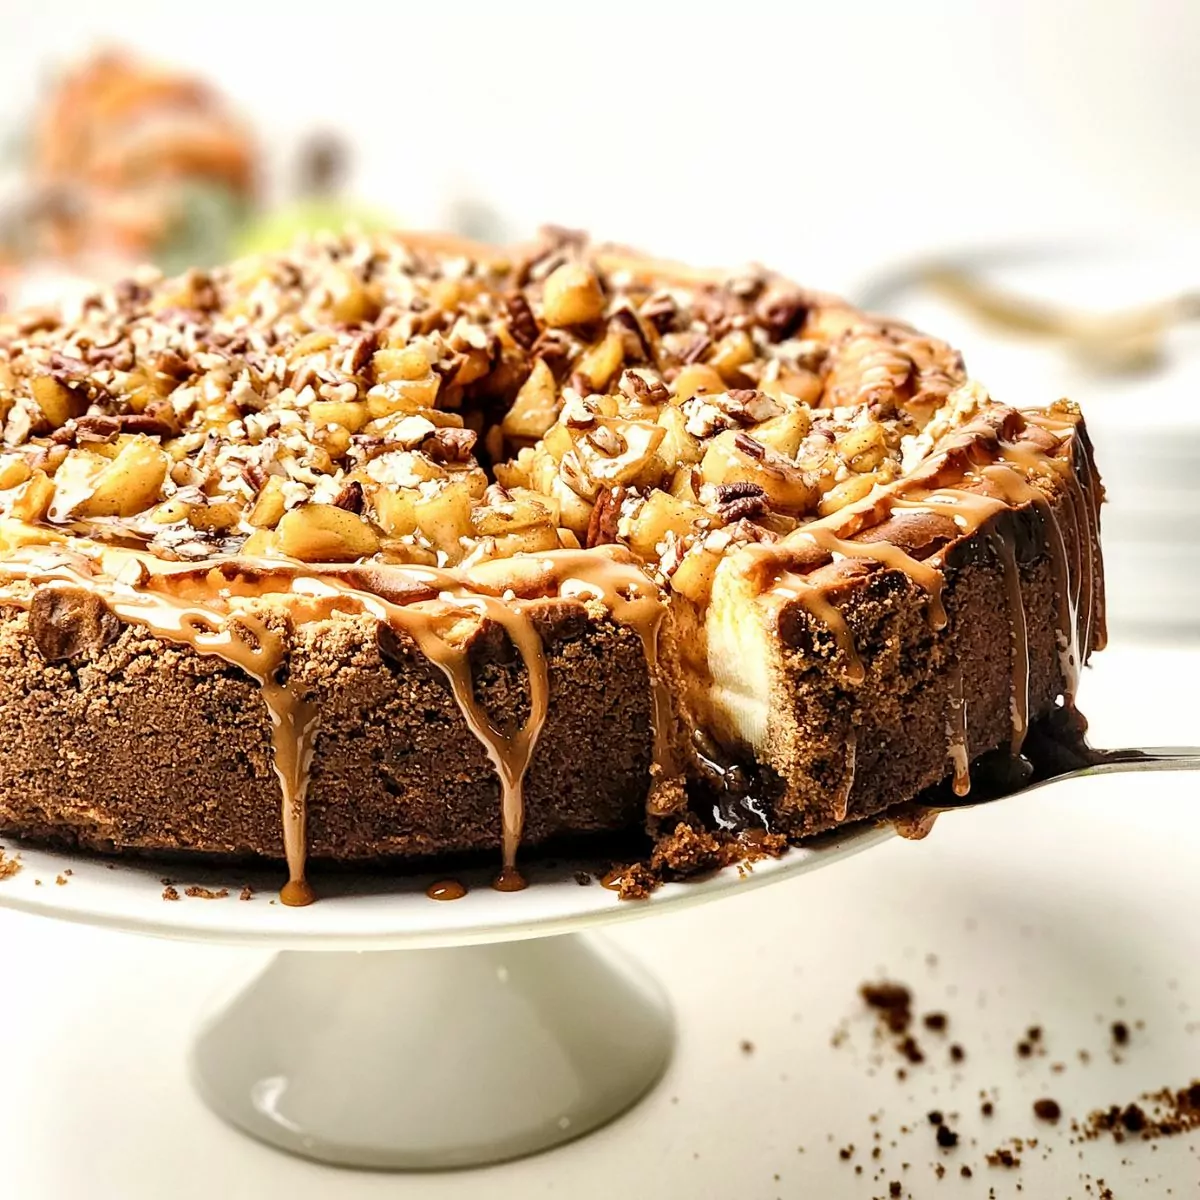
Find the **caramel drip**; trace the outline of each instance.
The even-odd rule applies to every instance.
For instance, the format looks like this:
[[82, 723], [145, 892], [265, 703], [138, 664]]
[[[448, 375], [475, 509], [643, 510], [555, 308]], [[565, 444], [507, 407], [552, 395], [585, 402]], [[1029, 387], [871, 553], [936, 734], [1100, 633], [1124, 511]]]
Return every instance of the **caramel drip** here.
[[426, 896], [433, 900], [448, 902], [463, 898], [467, 893], [467, 888], [457, 880], [449, 879], [433, 882], [426, 890]]
[[835, 821], [840, 823], [846, 820], [849, 812], [851, 795], [856, 777], [857, 741], [857, 729], [851, 726], [846, 737], [843, 775], [834, 801], [833, 814]]
[[[1084, 537], [1078, 539], [1086, 568], [1082, 582], [1083, 646], [1085, 652], [1093, 647], [1100, 651], [1107, 645], [1107, 628], [1103, 591], [1100, 585], [1103, 575], [1103, 559], [1100, 538], [1100, 506], [1104, 496], [1090, 456], [1082, 447], [1074, 457], [1075, 462], [1056, 456], [1042, 456], [1041, 463], [1057, 472], [1066, 485], [1068, 493], [1076, 507], [1076, 521], [1078, 525], [1078, 510], [1082, 508]], [[1026, 413], [1029, 422], [1059, 438], [1069, 437], [1077, 431], [1074, 421], [1048, 412]]]
[[144, 627], [160, 639], [217, 657], [239, 668], [258, 684], [270, 720], [274, 769], [280, 784], [282, 833], [289, 878], [281, 893], [281, 901], [288, 906], [304, 906], [315, 898], [305, 878], [307, 819], [306, 794], [318, 720], [317, 708], [303, 700], [289, 684], [281, 684], [276, 676], [288, 657], [286, 639], [254, 613], [220, 614], [159, 592], [138, 592], [131, 587], [104, 589], [101, 580], [80, 569], [81, 564], [65, 560], [40, 573], [33, 565], [5, 564], [7, 574], [49, 587], [81, 587], [101, 594], [110, 609], [124, 621]]
[[892, 818], [893, 829], [899, 837], [907, 840], [918, 841], [927, 837], [932, 830], [939, 814], [938, 810], [922, 807], [898, 814]]
[[904, 510], [925, 511], [946, 517], [954, 521], [964, 535], [970, 536], [976, 532], [990, 519], [1000, 513], [1009, 512], [1009, 506], [998, 498], [957, 487], [944, 486], [912, 498], [900, 498], [895, 501], [894, 508]]
[[[1010, 704], [1012, 719], [1011, 751], [1014, 755], [1019, 754], [1024, 742], [1028, 727], [1030, 668], [1027, 623], [1019, 569], [1017, 565], [1013, 535], [1007, 527], [1000, 525], [987, 536], [1004, 573], [1012, 648], [1012, 682]], [[956, 488], [942, 488], [923, 497], [898, 502], [897, 507], [925, 510], [954, 519], [966, 533], [975, 533], [995, 514], [1010, 511], [1008, 503], [997, 498]]]
[[[1066, 541], [1060, 524], [1052, 506], [1042, 491], [1009, 466], [996, 464], [982, 468], [981, 474], [1012, 504], [1030, 503], [1039, 516], [1052, 560], [1058, 604], [1058, 626], [1056, 633], [1066, 704], [1074, 706], [1081, 664], [1080, 651], [1080, 618], [1079, 603], [1082, 584], [1072, 586], [1073, 576], [1067, 556]], [[1075, 571], [1073, 579], [1078, 580], [1080, 575]], [[1073, 504], [1073, 499], [1068, 495], [1068, 503]], [[1079, 544], [1078, 534], [1073, 541]]]
[[[285, 602], [293, 622], [327, 619], [333, 612], [366, 613], [410, 637], [420, 651], [445, 674], [464, 720], [485, 749], [501, 784], [503, 861], [496, 887], [510, 891], [526, 886], [514, 864], [524, 828], [524, 780], [549, 707], [548, 669], [534, 614], [546, 597], [555, 595], [603, 604], [616, 622], [633, 627], [642, 642], [653, 686], [654, 774], [660, 780], [672, 772], [670, 702], [658, 669], [658, 633], [665, 610], [659, 590], [635, 562], [616, 548], [587, 551], [559, 551], [533, 557], [456, 571], [417, 567], [324, 567], [245, 559], [212, 560], [202, 566], [165, 563], [129, 550], [103, 550], [103, 573], [86, 553], [45, 548], [20, 551], [0, 568], [8, 577], [54, 587], [56, 581], [96, 592], [121, 619], [144, 626], [156, 635], [240, 666], [260, 687], [271, 719], [274, 762], [282, 793], [283, 836], [290, 877], [281, 899], [290, 904], [309, 903], [313, 897], [304, 877], [307, 854], [307, 787], [320, 711], [276, 677], [287, 656], [286, 641], [247, 606], [265, 597]], [[468, 656], [469, 638], [454, 635], [464, 616], [494, 621], [505, 630], [523, 660], [529, 678], [530, 715], [516, 731], [499, 729], [476, 697]]]
[[1010, 530], [1000, 525], [989, 534], [989, 541], [1003, 569], [1008, 599], [1009, 620], [1012, 646], [1012, 683], [1010, 701], [1012, 720], [1011, 754], [1015, 757], [1020, 753], [1028, 730], [1030, 670], [1027, 623], [1020, 574], [1016, 559], [1014, 539]]
[[826, 528], [810, 526], [801, 531], [819, 548], [845, 557], [870, 560], [904, 573], [930, 596], [929, 624], [937, 632], [947, 626], [947, 616], [942, 599], [944, 576], [939, 570], [927, 563], [915, 559], [900, 547], [887, 542], [862, 542], [845, 540]]
[[855, 687], [861, 686], [866, 679], [866, 670], [848, 625], [842, 613], [822, 592], [820, 588], [809, 583], [802, 575], [786, 571], [779, 578], [771, 590], [778, 601], [794, 601], [799, 603], [811, 614], [815, 621], [824, 626], [833, 637], [838, 649], [846, 664], [846, 677], [849, 684]]
[[523, 890], [529, 885], [523, 873], [513, 867], [505, 866], [493, 881], [493, 889], [499, 892], [509, 893]]
[[960, 797], [968, 796], [971, 788], [970, 755], [968, 744], [968, 716], [964, 689], [962, 667], [958, 666], [952, 672], [950, 678], [950, 689], [947, 718], [948, 755], [953, 765], [953, 792]]

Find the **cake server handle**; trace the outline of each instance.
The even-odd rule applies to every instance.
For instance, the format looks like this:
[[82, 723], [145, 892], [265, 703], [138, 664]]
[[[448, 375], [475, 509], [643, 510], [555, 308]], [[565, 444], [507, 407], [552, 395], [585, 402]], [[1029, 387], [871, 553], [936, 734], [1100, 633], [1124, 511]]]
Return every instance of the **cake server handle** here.
[[1088, 748], [1086, 765], [1049, 774], [1034, 780], [1018, 790], [1025, 792], [1064, 780], [1104, 774], [1131, 772], [1151, 772], [1200, 770], [1200, 747], [1155, 747], [1131, 748], [1109, 750]]

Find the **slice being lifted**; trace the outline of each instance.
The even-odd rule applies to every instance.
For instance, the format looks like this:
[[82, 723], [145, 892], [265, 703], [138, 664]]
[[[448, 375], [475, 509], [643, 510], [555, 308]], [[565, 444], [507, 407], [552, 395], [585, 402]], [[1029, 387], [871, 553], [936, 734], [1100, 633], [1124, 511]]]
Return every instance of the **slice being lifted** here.
[[713, 865], [713, 831], [755, 820], [792, 839], [896, 807], [949, 778], [964, 793], [973, 759], [1002, 746], [1019, 755], [1028, 726], [1073, 703], [1080, 665], [1104, 641], [1098, 483], [1080, 413], [1066, 402], [1026, 413], [993, 402], [947, 345], [762, 272], [698, 273], [556, 233], [511, 252], [425, 236], [332, 237], [216, 272], [133, 280], [69, 313], [22, 313], [0, 322], [0, 832], [106, 850], [287, 858], [289, 902], [306, 901], [305, 860], [411, 859], [499, 848], [504, 886], [518, 886], [518, 846], [642, 828], [658, 838], [657, 867], [679, 874]]

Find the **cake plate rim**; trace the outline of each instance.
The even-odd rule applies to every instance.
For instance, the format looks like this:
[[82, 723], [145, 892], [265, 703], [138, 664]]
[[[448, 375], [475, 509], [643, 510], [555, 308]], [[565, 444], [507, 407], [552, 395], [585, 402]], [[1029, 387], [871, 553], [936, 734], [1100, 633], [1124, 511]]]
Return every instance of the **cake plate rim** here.
[[[305, 908], [288, 908], [277, 900], [283, 869], [273, 864], [248, 867], [107, 857], [88, 852], [58, 850], [0, 834], [0, 845], [20, 869], [0, 882], [0, 908], [86, 925], [157, 937], [255, 947], [267, 950], [396, 950], [476, 945], [565, 934], [683, 909], [806, 874], [888, 841], [897, 834], [889, 820], [851, 825], [790, 848], [781, 856], [734, 864], [701, 877], [666, 883], [644, 899], [624, 900], [595, 878], [596, 858], [564, 858], [541, 864], [533, 857], [524, 867], [530, 886], [519, 892], [498, 892], [491, 886], [495, 865], [459, 870], [315, 872], [319, 900]], [[427, 894], [434, 882], [459, 881], [468, 889], [460, 899], [440, 902]]]

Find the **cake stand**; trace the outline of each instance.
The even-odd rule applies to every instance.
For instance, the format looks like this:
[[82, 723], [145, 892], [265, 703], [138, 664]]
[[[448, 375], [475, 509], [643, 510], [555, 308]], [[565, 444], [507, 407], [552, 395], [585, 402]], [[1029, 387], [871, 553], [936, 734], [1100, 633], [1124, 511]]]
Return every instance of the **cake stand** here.
[[54, 852], [6, 840], [22, 869], [0, 882], [0, 907], [149, 935], [257, 946], [271, 953], [250, 978], [230, 987], [202, 1024], [191, 1050], [192, 1077], [205, 1102], [228, 1123], [280, 1149], [327, 1163], [364, 1168], [414, 1170], [479, 1166], [540, 1151], [590, 1132], [635, 1104], [661, 1077], [671, 1055], [675, 1030], [667, 1000], [653, 977], [585, 930], [693, 905], [807, 873], [892, 837], [890, 824], [854, 827], [776, 859], [727, 868], [701, 880], [666, 885], [645, 901], [622, 901], [574, 863], [529, 867], [530, 888], [516, 893], [495, 892], [485, 872], [456, 872], [467, 894], [449, 903], [426, 895], [434, 877], [315, 876], [322, 899], [309, 908], [291, 909], [276, 902], [279, 872], [155, 867]]

